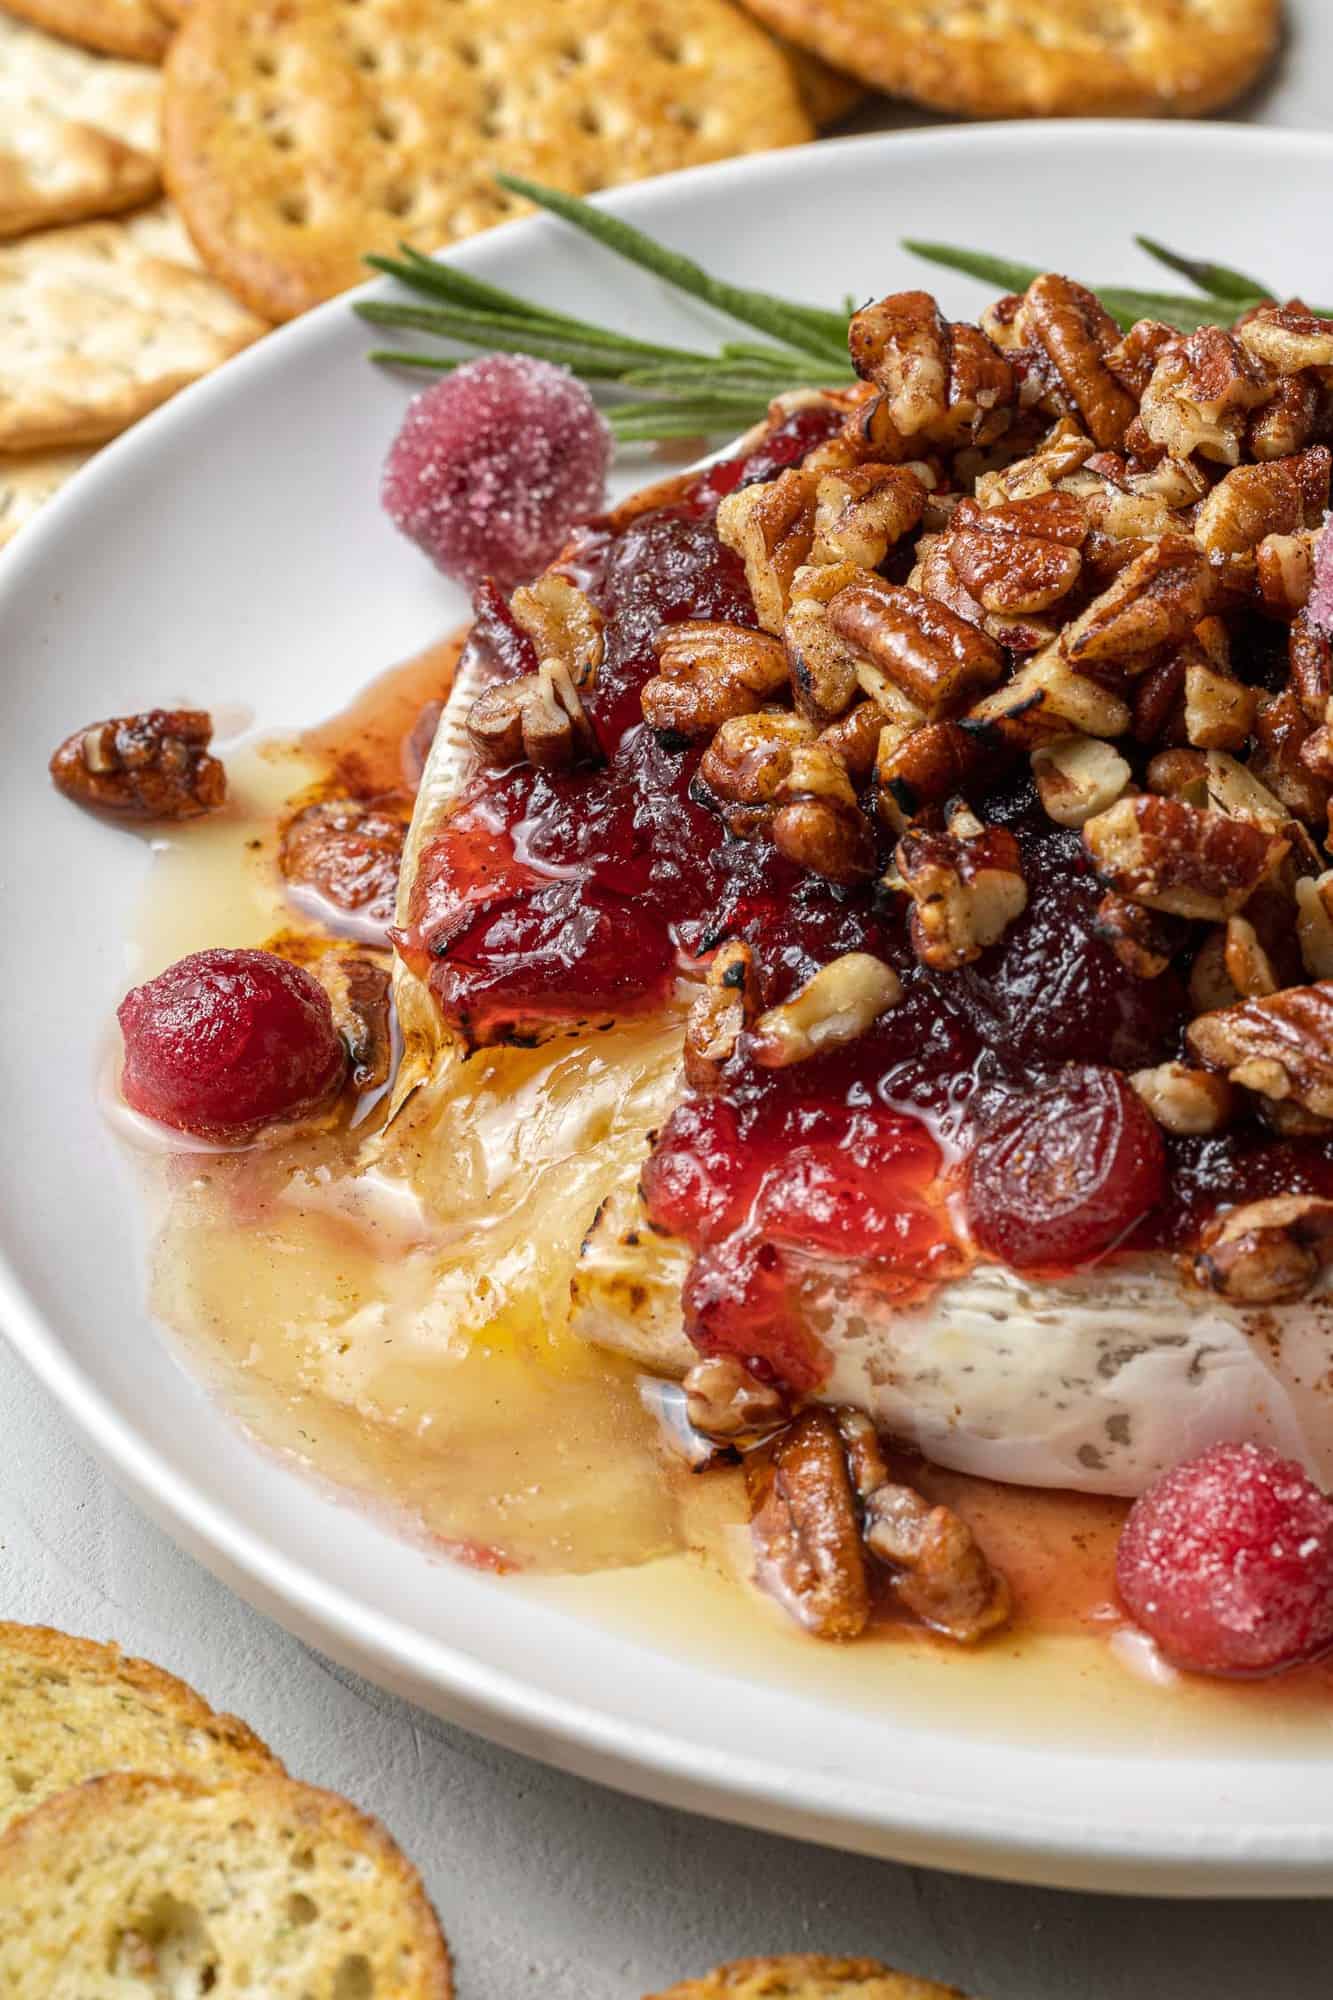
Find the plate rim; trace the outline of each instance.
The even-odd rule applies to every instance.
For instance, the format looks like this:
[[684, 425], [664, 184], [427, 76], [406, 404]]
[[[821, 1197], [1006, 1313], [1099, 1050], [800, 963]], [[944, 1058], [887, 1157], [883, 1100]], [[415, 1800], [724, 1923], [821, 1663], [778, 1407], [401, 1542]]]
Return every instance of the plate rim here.
[[[0, 1331], [137, 1503], [245, 1599], [325, 1646], [341, 1662], [423, 1700], [441, 1694], [466, 1711], [464, 1724], [552, 1764], [661, 1802], [830, 1844], [1007, 1879], [1143, 1893], [1327, 1893], [1333, 1876], [1333, 1821], [1314, 1832], [1300, 1819], [1249, 1830], [1243, 1844], [1213, 1818], [1155, 1828], [1146, 1844], [1119, 1828], [1100, 1836], [1095, 1821], [1077, 1818], [1078, 1848], [1067, 1844], [1076, 1815], [975, 1802], [966, 1829], [960, 1827], [956, 1802], [876, 1784], [873, 1801], [852, 1799], [844, 1782], [821, 1785], [803, 1771], [801, 1801], [792, 1803], [782, 1765], [690, 1744], [687, 1738], [576, 1701], [402, 1624], [250, 1531], [146, 1441], [79, 1365], [24, 1287], [0, 1243]], [[690, 168], [609, 192], [598, 203], [631, 218], [682, 185], [704, 192], [738, 182], [819, 171], [815, 159], [857, 152], [898, 155], [964, 152], [977, 145], [1057, 150], [1089, 137], [1149, 138], [1159, 150], [1214, 146], [1333, 159], [1333, 133], [1191, 121], [1073, 120], [936, 127], [856, 136]], [[86, 504], [132, 460], [207, 403], [240, 395], [251, 374], [277, 367], [328, 316], [389, 288], [382, 278], [330, 301], [258, 342], [99, 451], [8, 551], [0, 570], [0, 621], [28, 566], [62, 533], [72, 497]], [[443, 254], [474, 268], [506, 257], [517, 233], [550, 232], [560, 225], [540, 215], [514, 219]]]

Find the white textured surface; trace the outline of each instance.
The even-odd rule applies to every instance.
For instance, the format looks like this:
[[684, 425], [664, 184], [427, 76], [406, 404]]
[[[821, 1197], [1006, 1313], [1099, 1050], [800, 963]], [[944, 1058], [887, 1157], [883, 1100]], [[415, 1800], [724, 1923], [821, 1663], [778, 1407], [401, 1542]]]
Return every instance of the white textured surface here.
[[[732, 1954], [803, 1949], [868, 1951], [965, 1986], [986, 2000], [1289, 2000], [1325, 1994], [1333, 1955], [1333, 1904], [1146, 1905], [984, 1884], [852, 1858], [715, 1825], [621, 1798], [489, 1747], [334, 1670], [231, 1595], [122, 1500], [9, 1350], [0, 1344], [0, 1615], [56, 1623], [140, 1650], [193, 1681], [216, 1703], [242, 1712], [301, 1776], [337, 1787], [380, 1814], [421, 1865], [457, 1953], [462, 2000], [627, 2000]], [[1324, 0], [1304, 0], [1280, 76], [1245, 109], [1263, 123], [1327, 128], [1333, 99], [1333, 12]]]

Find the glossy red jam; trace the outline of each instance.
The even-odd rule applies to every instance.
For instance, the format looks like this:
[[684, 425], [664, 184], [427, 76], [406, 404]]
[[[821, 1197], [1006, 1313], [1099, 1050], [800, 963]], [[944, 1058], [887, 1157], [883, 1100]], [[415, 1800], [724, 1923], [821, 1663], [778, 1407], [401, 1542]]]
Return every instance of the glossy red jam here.
[[[982, 820], [1011, 829], [1021, 850], [1029, 906], [998, 943], [962, 972], [933, 973], [915, 960], [901, 902], [876, 886], [843, 890], [783, 862], [766, 842], [731, 839], [698, 777], [699, 750], [657, 739], [642, 721], [641, 688], [656, 667], [656, 631], [684, 617], [755, 623], [742, 566], [716, 539], [712, 517], [721, 494], [797, 461], [829, 427], [827, 412], [801, 411], [752, 458], [715, 467], [670, 505], [583, 535], [565, 565], [605, 614], [605, 661], [587, 704], [604, 762], [557, 777], [523, 766], [479, 774], [424, 858], [400, 949], [429, 982], [446, 1017], [476, 1043], [541, 1034], [553, 1023], [608, 1019], [659, 1006], [675, 976], [733, 937], [753, 944], [764, 1004], [777, 1004], [837, 954], [866, 949], [895, 966], [904, 998], [848, 1049], [781, 1071], [752, 1065], [744, 1042], [708, 1102], [688, 1099], [667, 1123], [643, 1176], [648, 1211], [656, 1227], [688, 1240], [697, 1254], [685, 1291], [686, 1326], [703, 1351], [735, 1353], [802, 1388], [818, 1381], [825, 1367], [816, 1332], [833, 1262], [858, 1263], [859, 1279], [898, 1297], [960, 1269], [979, 1251], [1023, 1268], [1066, 1270], [1121, 1248], [1173, 1248], [1189, 1241], [1216, 1207], [1270, 1191], [1333, 1190], [1333, 1151], [1315, 1139], [1274, 1143], [1252, 1122], [1216, 1140], [1162, 1140], [1123, 1076], [1179, 1056], [1190, 1005], [1175, 971], [1145, 981], [1123, 966], [1095, 929], [1100, 885], [1078, 834], [1048, 819], [1021, 764], [1002, 754], [969, 801]], [[500, 679], [534, 669], [533, 649], [496, 591], [481, 591], [471, 653]], [[895, 841], [866, 799], [887, 869]]]
[[126, 1047], [121, 1090], [132, 1108], [167, 1125], [215, 1142], [234, 1143], [250, 1139], [266, 1125], [302, 1117], [330, 1102], [344, 1081], [348, 1058], [323, 987], [303, 968], [263, 951], [218, 948], [192, 954], [126, 995], [117, 1013]]

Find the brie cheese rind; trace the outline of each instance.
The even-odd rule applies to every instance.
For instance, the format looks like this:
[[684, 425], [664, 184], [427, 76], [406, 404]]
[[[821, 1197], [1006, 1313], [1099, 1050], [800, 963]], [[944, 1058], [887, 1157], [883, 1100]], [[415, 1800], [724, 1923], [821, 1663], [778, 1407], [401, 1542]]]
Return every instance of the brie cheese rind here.
[[[1254, 1440], [1300, 1460], [1326, 1484], [1333, 1484], [1333, 1292], [1326, 1290], [1294, 1306], [1241, 1310], [1186, 1286], [1169, 1254], [1114, 1259], [1061, 1281], [1038, 1280], [983, 1262], [907, 1307], [889, 1303], [857, 1262], [810, 1257], [813, 1324], [832, 1362], [820, 1399], [859, 1407], [882, 1429], [948, 1469], [1010, 1483], [1133, 1497], [1171, 1466], [1221, 1440]], [[505, 1066], [486, 1063], [486, 1174], [477, 1227], [514, 1202], [523, 1203], [526, 1255], [547, 1274], [570, 1270], [572, 1333], [663, 1375], [681, 1377], [696, 1357], [682, 1324], [681, 1288], [692, 1254], [686, 1242], [657, 1235], [647, 1223], [637, 1191], [641, 1164], [681, 1091], [680, 1049], [689, 988], [682, 984], [671, 1006], [583, 1041], [565, 1024], [559, 1059], [516, 1065], [509, 1112], [494, 1099]], [[445, 1131], [470, 1084], [466, 1043], [444, 1021], [426, 984], [398, 958], [393, 984], [403, 1047], [388, 1129], [413, 1096], [412, 1150]], [[465, 665], [442, 712], [405, 848], [397, 916], [405, 924], [420, 858], [477, 766], [464, 726], [482, 677]], [[496, 1309], [521, 1285], [513, 1242], [486, 1284]], [[621, 518], [664, 499], [673, 481], [627, 501]]]

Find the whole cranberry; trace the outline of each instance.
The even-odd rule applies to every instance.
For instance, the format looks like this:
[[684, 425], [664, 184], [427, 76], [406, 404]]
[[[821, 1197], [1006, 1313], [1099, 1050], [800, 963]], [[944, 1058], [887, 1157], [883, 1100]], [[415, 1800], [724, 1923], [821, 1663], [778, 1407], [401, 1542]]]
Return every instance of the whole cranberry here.
[[132, 1108], [167, 1125], [211, 1141], [247, 1141], [268, 1124], [296, 1119], [328, 1104], [343, 1083], [348, 1058], [323, 987], [304, 969], [261, 950], [220, 948], [193, 953], [127, 994], [117, 1012], [126, 1048], [121, 1091]]
[[1308, 1659], [1333, 1646], [1333, 1503], [1296, 1464], [1268, 1449], [1249, 1443], [1218, 1445], [1163, 1475], [1134, 1505], [1120, 1538], [1116, 1578], [1124, 1605], [1172, 1663], [1192, 1671], [1234, 1675], [1271, 1673]]

